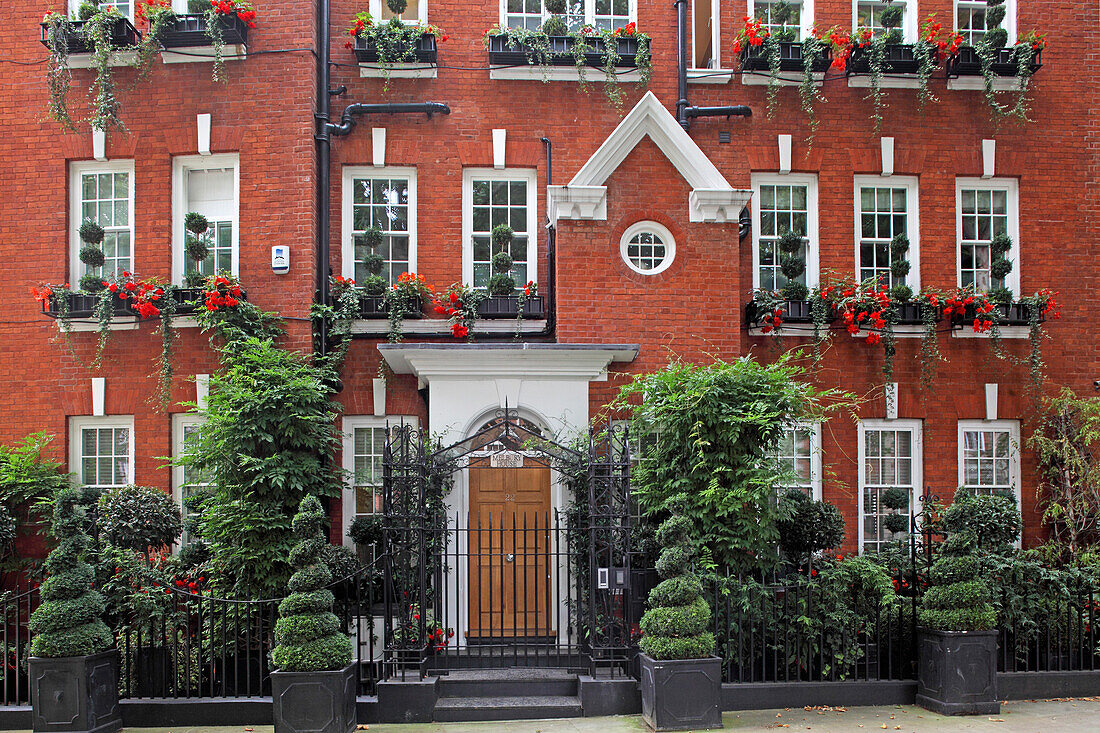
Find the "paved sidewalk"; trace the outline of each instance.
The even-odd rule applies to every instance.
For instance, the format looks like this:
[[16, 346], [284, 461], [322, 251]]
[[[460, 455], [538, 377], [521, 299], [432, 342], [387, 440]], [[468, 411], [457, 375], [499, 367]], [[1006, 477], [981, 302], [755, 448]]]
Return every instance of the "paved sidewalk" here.
[[[1100, 730], [1100, 697], [1060, 701], [1015, 701], [1004, 704], [998, 716], [944, 717], [914, 706], [764, 710], [723, 714], [726, 730], [742, 733], [771, 733], [775, 731], [811, 731], [815, 733], [872, 733], [883, 730], [907, 733], [960, 733], [964, 732], [1039, 733], [1090, 733]], [[359, 727], [372, 733], [584, 733], [641, 733], [648, 730], [640, 716], [532, 721], [469, 723], [393, 724], [375, 724]], [[169, 728], [127, 729], [128, 733], [272, 733], [272, 726], [249, 727]]]

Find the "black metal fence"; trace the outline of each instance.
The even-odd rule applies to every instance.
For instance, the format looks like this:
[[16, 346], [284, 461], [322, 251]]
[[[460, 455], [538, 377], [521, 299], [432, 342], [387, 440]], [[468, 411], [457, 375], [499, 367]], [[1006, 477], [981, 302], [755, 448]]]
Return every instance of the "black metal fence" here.
[[1038, 566], [1024, 567], [1009, 571], [991, 580], [1000, 590], [994, 594], [998, 607], [1000, 636], [998, 659], [999, 672], [1090, 671], [1100, 669], [1100, 635], [1096, 626], [1100, 619], [1100, 590], [1097, 579], [1072, 571], [1049, 573]]
[[3, 615], [3, 691], [0, 703], [5, 706], [30, 705], [29, 686], [26, 664], [27, 650], [30, 640], [30, 634], [27, 626], [30, 615], [38, 607], [40, 600], [37, 584], [20, 584], [12, 590], [0, 594], [0, 611]]

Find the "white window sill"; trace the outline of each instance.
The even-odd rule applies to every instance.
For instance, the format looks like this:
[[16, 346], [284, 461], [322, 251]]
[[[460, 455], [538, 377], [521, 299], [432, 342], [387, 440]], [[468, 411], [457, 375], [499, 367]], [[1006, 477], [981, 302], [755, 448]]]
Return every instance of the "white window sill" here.
[[[880, 80], [880, 89], [915, 89], [919, 88], [919, 80], [916, 75], [896, 75], [892, 76], [884, 74]], [[848, 77], [848, 88], [871, 88], [871, 79], [870, 74], [863, 74]]]
[[[1001, 339], [1028, 339], [1030, 330], [1028, 326], [1001, 326], [999, 330]], [[971, 326], [964, 325], [964, 327], [952, 332], [952, 338], [971, 339], [987, 339], [991, 337], [989, 333], [976, 333]]]
[[360, 78], [386, 78], [411, 79], [437, 79], [437, 66], [430, 63], [409, 62], [411, 63], [399, 63], [391, 64], [388, 70], [378, 63], [359, 63]]
[[[743, 85], [758, 86], [765, 86], [769, 84], [770, 78], [770, 73], [762, 71], [747, 71], [741, 73], [741, 81]], [[793, 87], [800, 86], [802, 82], [802, 73], [787, 73], [781, 74], [777, 77], [779, 86]], [[822, 86], [825, 76], [824, 72], [814, 72], [813, 75], [815, 88]]]
[[[212, 47], [208, 45], [189, 47], [181, 47], [163, 51], [161, 57], [164, 64], [187, 63], [209, 63], [213, 61], [214, 53]], [[233, 45], [226, 45], [223, 50], [223, 57], [225, 61], [243, 60], [246, 56], [247, 47], [241, 43]]]
[[[135, 64], [138, 58], [138, 53], [135, 51], [118, 51], [111, 54], [109, 62], [109, 66], [113, 67], [128, 66]], [[88, 69], [93, 67], [92, 53], [82, 53], [80, 54], [73, 54], [68, 57], [67, 66], [71, 69]]]
[[[139, 329], [139, 320], [135, 317], [119, 316], [115, 316], [110, 323], [109, 330], [114, 331], [130, 331]], [[99, 329], [99, 323], [95, 320], [89, 320], [81, 319], [69, 321], [68, 330], [73, 333], [82, 333], [97, 332]], [[59, 331], [63, 331], [61, 322], [59, 319], [56, 325]]]
[[[947, 80], [947, 86], [948, 90], [959, 91], [985, 91], [984, 80], [982, 77], [967, 76], [967, 77], [952, 78]], [[1014, 77], [998, 77], [994, 79], [993, 87], [994, 91], [1015, 91], [1019, 89], [1019, 80]]]
[[727, 84], [732, 80], [734, 73], [732, 70], [719, 69], [689, 69], [687, 72], [687, 79], [689, 83], [698, 84]]
[[[547, 68], [536, 65], [526, 66], [499, 66], [490, 68], [490, 80], [519, 80], [580, 82], [580, 71], [574, 66], [551, 67]], [[623, 71], [615, 76], [620, 83], [635, 83], [643, 81], [641, 71], [633, 69]], [[585, 67], [585, 80], [589, 83], [602, 83], [605, 76], [603, 70], [598, 68]]]
[[[405, 319], [402, 323], [403, 335], [408, 336], [428, 336], [451, 335], [451, 324], [449, 320], [441, 319]], [[517, 319], [478, 319], [471, 330], [476, 335], [482, 334], [505, 335], [515, 334], [517, 330]], [[387, 319], [359, 319], [354, 322], [350, 331], [354, 334], [384, 337], [390, 332]], [[544, 319], [526, 319], [519, 323], [518, 331], [522, 334], [538, 333], [545, 328], [546, 323]]]

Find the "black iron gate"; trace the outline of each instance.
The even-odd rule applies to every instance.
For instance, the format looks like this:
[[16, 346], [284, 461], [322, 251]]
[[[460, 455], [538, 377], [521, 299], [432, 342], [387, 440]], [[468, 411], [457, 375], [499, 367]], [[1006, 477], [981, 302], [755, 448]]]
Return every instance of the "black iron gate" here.
[[[631, 598], [630, 451], [626, 426], [617, 425], [591, 431], [580, 449], [554, 443], [506, 408], [474, 436], [446, 448], [432, 448], [425, 434], [410, 425], [389, 426], [383, 454], [383, 568], [385, 593], [383, 677], [414, 675], [447, 668], [534, 666], [561, 667], [617, 674], [627, 671], [634, 655], [637, 605]], [[503, 503], [447, 513], [444, 502], [456, 474], [464, 470], [486, 465], [519, 469], [545, 467], [572, 491], [569, 511], [518, 503], [514, 494], [501, 494]]]

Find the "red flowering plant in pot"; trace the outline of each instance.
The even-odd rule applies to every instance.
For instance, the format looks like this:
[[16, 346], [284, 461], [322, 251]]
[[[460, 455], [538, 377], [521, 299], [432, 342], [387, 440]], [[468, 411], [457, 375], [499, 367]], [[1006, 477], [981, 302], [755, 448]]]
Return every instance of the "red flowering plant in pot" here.
[[845, 330], [852, 335], [864, 332], [863, 340], [869, 345], [882, 345], [884, 355], [883, 374], [886, 382], [891, 381], [893, 374], [893, 361], [895, 354], [895, 341], [893, 327], [897, 322], [896, 304], [892, 301], [889, 286], [873, 278], [857, 284], [849, 282], [837, 287], [833, 292], [833, 309]]
[[369, 12], [364, 11], [357, 14], [348, 29], [349, 40], [344, 44], [346, 48], [354, 50], [357, 60], [363, 63], [378, 64], [384, 80], [384, 88], [388, 86], [391, 71], [399, 64], [418, 62], [434, 64], [437, 60], [438, 44], [446, 42], [450, 36], [438, 26], [416, 22], [408, 23], [396, 16], [385, 22], [377, 22]]
[[388, 340], [393, 344], [402, 341], [403, 327], [403, 319], [410, 317], [418, 317], [423, 307], [423, 303], [435, 297], [433, 288], [427, 285], [423, 276], [415, 273], [405, 272], [398, 276], [398, 281], [391, 286], [384, 294], [389, 322]]
[[460, 283], [453, 283], [444, 293], [433, 296], [433, 309], [435, 313], [447, 316], [451, 322], [451, 332], [454, 338], [458, 339], [465, 338], [473, 340], [472, 330], [478, 316], [478, 304], [487, 297], [486, 293]]
[[[206, 32], [209, 39], [213, 55], [212, 79], [216, 82], [226, 80], [224, 72], [224, 49], [225, 43], [224, 34], [226, 29], [222, 20], [234, 16], [251, 30], [256, 28], [257, 11], [250, 0], [210, 0], [209, 6], [205, 11]], [[201, 5], [201, 0], [196, 5]]]

